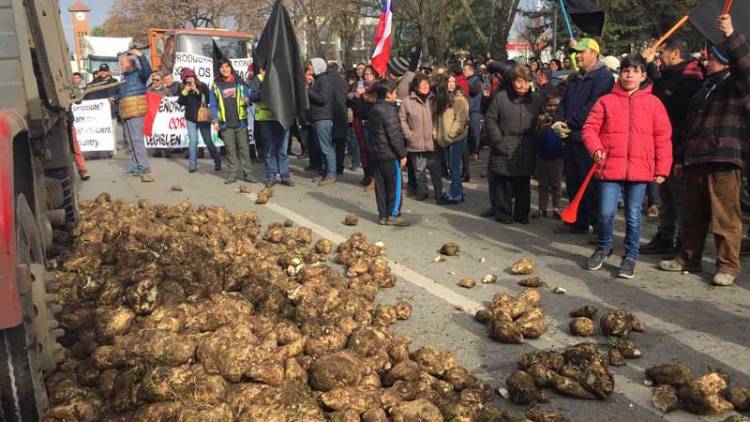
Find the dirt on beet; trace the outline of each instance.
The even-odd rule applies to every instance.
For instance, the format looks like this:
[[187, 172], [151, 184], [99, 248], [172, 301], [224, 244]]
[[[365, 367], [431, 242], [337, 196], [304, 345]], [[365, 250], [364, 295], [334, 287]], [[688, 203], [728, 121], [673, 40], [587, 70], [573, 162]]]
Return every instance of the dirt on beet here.
[[[102, 194], [94, 200], [80, 203], [81, 222], [73, 228], [59, 263], [57, 302], [63, 307], [60, 314], [65, 360], [46, 380], [50, 403], [47, 421], [131, 421], [135, 420], [272, 421], [510, 421], [506, 412], [488, 403], [492, 390], [459, 365], [454, 354], [426, 347], [410, 350], [411, 339], [392, 332], [391, 325], [412, 315], [410, 303], [380, 304], [375, 301], [379, 290], [395, 286], [396, 280], [380, 247], [358, 232], [339, 246], [324, 240], [313, 243], [311, 229], [275, 223], [263, 229], [255, 212], [231, 213], [225, 208], [195, 206], [185, 201], [176, 206], [157, 205], [141, 199], [136, 206]], [[529, 315], [539, 298], [521, 298], [527, 320], [514, 324], [522, 331], [537, 335], [540, 316]], [[269, 189], [258, 194], [265, 201], [273, 194]]]

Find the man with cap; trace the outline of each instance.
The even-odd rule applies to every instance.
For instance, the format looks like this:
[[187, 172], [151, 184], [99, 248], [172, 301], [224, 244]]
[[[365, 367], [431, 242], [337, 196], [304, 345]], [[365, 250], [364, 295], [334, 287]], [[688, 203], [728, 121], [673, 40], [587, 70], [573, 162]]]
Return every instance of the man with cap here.
[[333, 78], [340, 78], [336, 73], [329, 71], [328, 65], [324, 59], [318, 57], [311, 59], [314, 81], [308, 92], [310, 103], [309, 113], [323, 157], [325, 172], [324, 176], [312, 179], [321, 187], [332, 185], [336, 183], [336, 153], [333, 140], [336, 99], [335, 88], [338, 82]]
[[[594, 39], [584, 38], [579, 41], [571, 40], [571, 47], [575, 52], [577, 64], [580, 71], [569, 75], [567, 88], [555, 116], [556, 122], [552, 127], [560, 138], [565, 141], [563, 156], [566, 179], [566, 187], [568, 196], [571, 201], [582, 184], [593, 163], [592, 159], [583, 143], [581, 131], [591, 110], [598, 99], [612, 90], [615, 81], [609, 69], [600, 59], [600, 47]], [[597, 209], [596, 200], [598, 188], [596, 181], [592, 180], [579, 207], [576, 222], [572, 224], [566, 224], [555, 229], [555, 233], [569, 233], [586, 234], [592, 224], [596, 228], [595, 219]]]
[[711, 48], [707, 67], [708, 75], [702, 89], [695, 94], [690, 103], [684, 131], [683, 145], [676, 151], [674, 172], [677, 177], [684, 178], [685, 185], [691, 187], [686, 191], [684, 213], [680, 227], [681, 249], [676, 259], [662, 261], [658, 267], [664, 271], [685, 272], [700, 272], [707, 231], [711, 228], [717, 249], [716, 271], [712, 283], [719, 286], [730, 286], [741, 271], [740, 260], [740, 249], [742, 234], [740, 195], [742, 172], [750, 132], [747, 117], [750, 112], [750, 44], [744, 36], [734, 31], [730, 15], [722, 15], [717, 18], [717, 27], [724, 36], [724, 43]]
[[110, 103], [110, 107], [112, 123], [112, 127], [115, 135], [115, 143], [113, 153], [116, 153], [118, 140], [122, 139], [121, 134], [122, 133], [117, 120], [117, 105], [114, 101], [114, 99], [117, 87], [113, 85], [119, 81], [111, 76], [109, 65], [103, 62], [95, 73], [93, 79], [87, 86], [87, 88], [111, 84], [112, 87], [88, 94], [85, 94], [83, 99], [86, 100], [109, 99]]
[[410, 87], [415, 75], [415, 73], [409, 70], [409, 59], [401, 57], [392, 57], [388, 63], [388, 79], [393, 80], [397, 83], [397, 94], [399, 101], [410, 96]]

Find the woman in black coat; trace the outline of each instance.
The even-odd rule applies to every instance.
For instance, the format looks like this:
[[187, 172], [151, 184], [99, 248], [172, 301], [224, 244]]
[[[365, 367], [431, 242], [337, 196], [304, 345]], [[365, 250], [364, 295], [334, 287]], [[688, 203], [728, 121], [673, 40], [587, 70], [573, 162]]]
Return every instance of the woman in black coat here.
[[192, 69], [185, 69], [181, 74], [182, 84], [179, 91], [178, 103], [183, 106], [188, 130], [189, 144], [189, 172], [193, 172], [197, 171], [197, 158], [198, 134], [199, 132], [214, 162], [214, 167], [215, 171], [221, 171], [221, 158], [217, 149], [212, 140], [210, 114], [208, 121], [202, 122], [197, 121], [200, 107], [208, 107], [210, 94], [208, 86], [198, 80]]

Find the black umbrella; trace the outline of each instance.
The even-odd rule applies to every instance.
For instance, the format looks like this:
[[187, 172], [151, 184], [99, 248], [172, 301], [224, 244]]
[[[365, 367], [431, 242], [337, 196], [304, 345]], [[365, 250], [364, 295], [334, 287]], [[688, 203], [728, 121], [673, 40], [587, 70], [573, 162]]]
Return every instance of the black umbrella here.
[[575, 25], [588, 34], [599, 37], [602, 35], [605, 17], [605, 12], [599, 7], [595, 5], [589, 0], [564, 0], [568, 14]]
[[281, 0], [277, 0], [274, 5], [268, 22], [262, 34], [254, 53], [254, 64], [257, 73], [261, 68], [266, 71], [263, 83], [262, 101], [273, 111], [275, 117], [285, 129], [291, 127], [298, 115], [309, 107], [308, 99], [304, 77], [304, 69], [300, 55], [299, 47], [290, 17]]
[[[689, 15], [690, 21], [700, 32], [714, 44], [722, 44], [724, 37], [716, 27], [716, 19], [721, 13], [725, 0], [705, 0], [696, 7]], [[745, 0], [735, 1], [730, 12], [735, 30], [750, 38], [750, 2]]]

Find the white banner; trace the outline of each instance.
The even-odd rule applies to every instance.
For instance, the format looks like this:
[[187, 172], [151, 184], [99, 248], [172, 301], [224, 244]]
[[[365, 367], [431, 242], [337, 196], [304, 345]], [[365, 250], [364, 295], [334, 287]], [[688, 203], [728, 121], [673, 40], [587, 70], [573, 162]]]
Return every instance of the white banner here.
[[230, 59], [233, 67], [238, 75], [243, 82], [247, 80], [248, 69], [249, 65], [253, 63], [252, 58], [244, 58], [242, 59]]
[[179, 52], [175, 54], [175, 63], [173, 73], [175, 80], [180, 81], [180, 71], [185, 68], [189, 68], [193, 70], [200, 81], [206, 84], [210, 87], [213, 82], [213, 58], [195, 54]]
[[[151, 137], [145, 136], [145, 143], [147, 148], [187, 148], [189, 145], [187, 122], [184, 116], [184, 109], [178, 102], [178, 97], [164, 97], [160, 103], [158, 111], [155, 116], [153, 124]], [[213, 143], [218, 147], [224, 146], [217, 134], [212, 128], [212, 135]], [[199, 130], [198, 134], [199, 138], [198, 147], [206, 147]]]
[[72, 104], [72, 110], [74, 117], [74, 125], [78, 142], [82, 152], [101, 151], [114, 151], [115, 143], [109, 100], [105, 99], [98, 100], [89, 100], [83, 101], [79, 104]]

